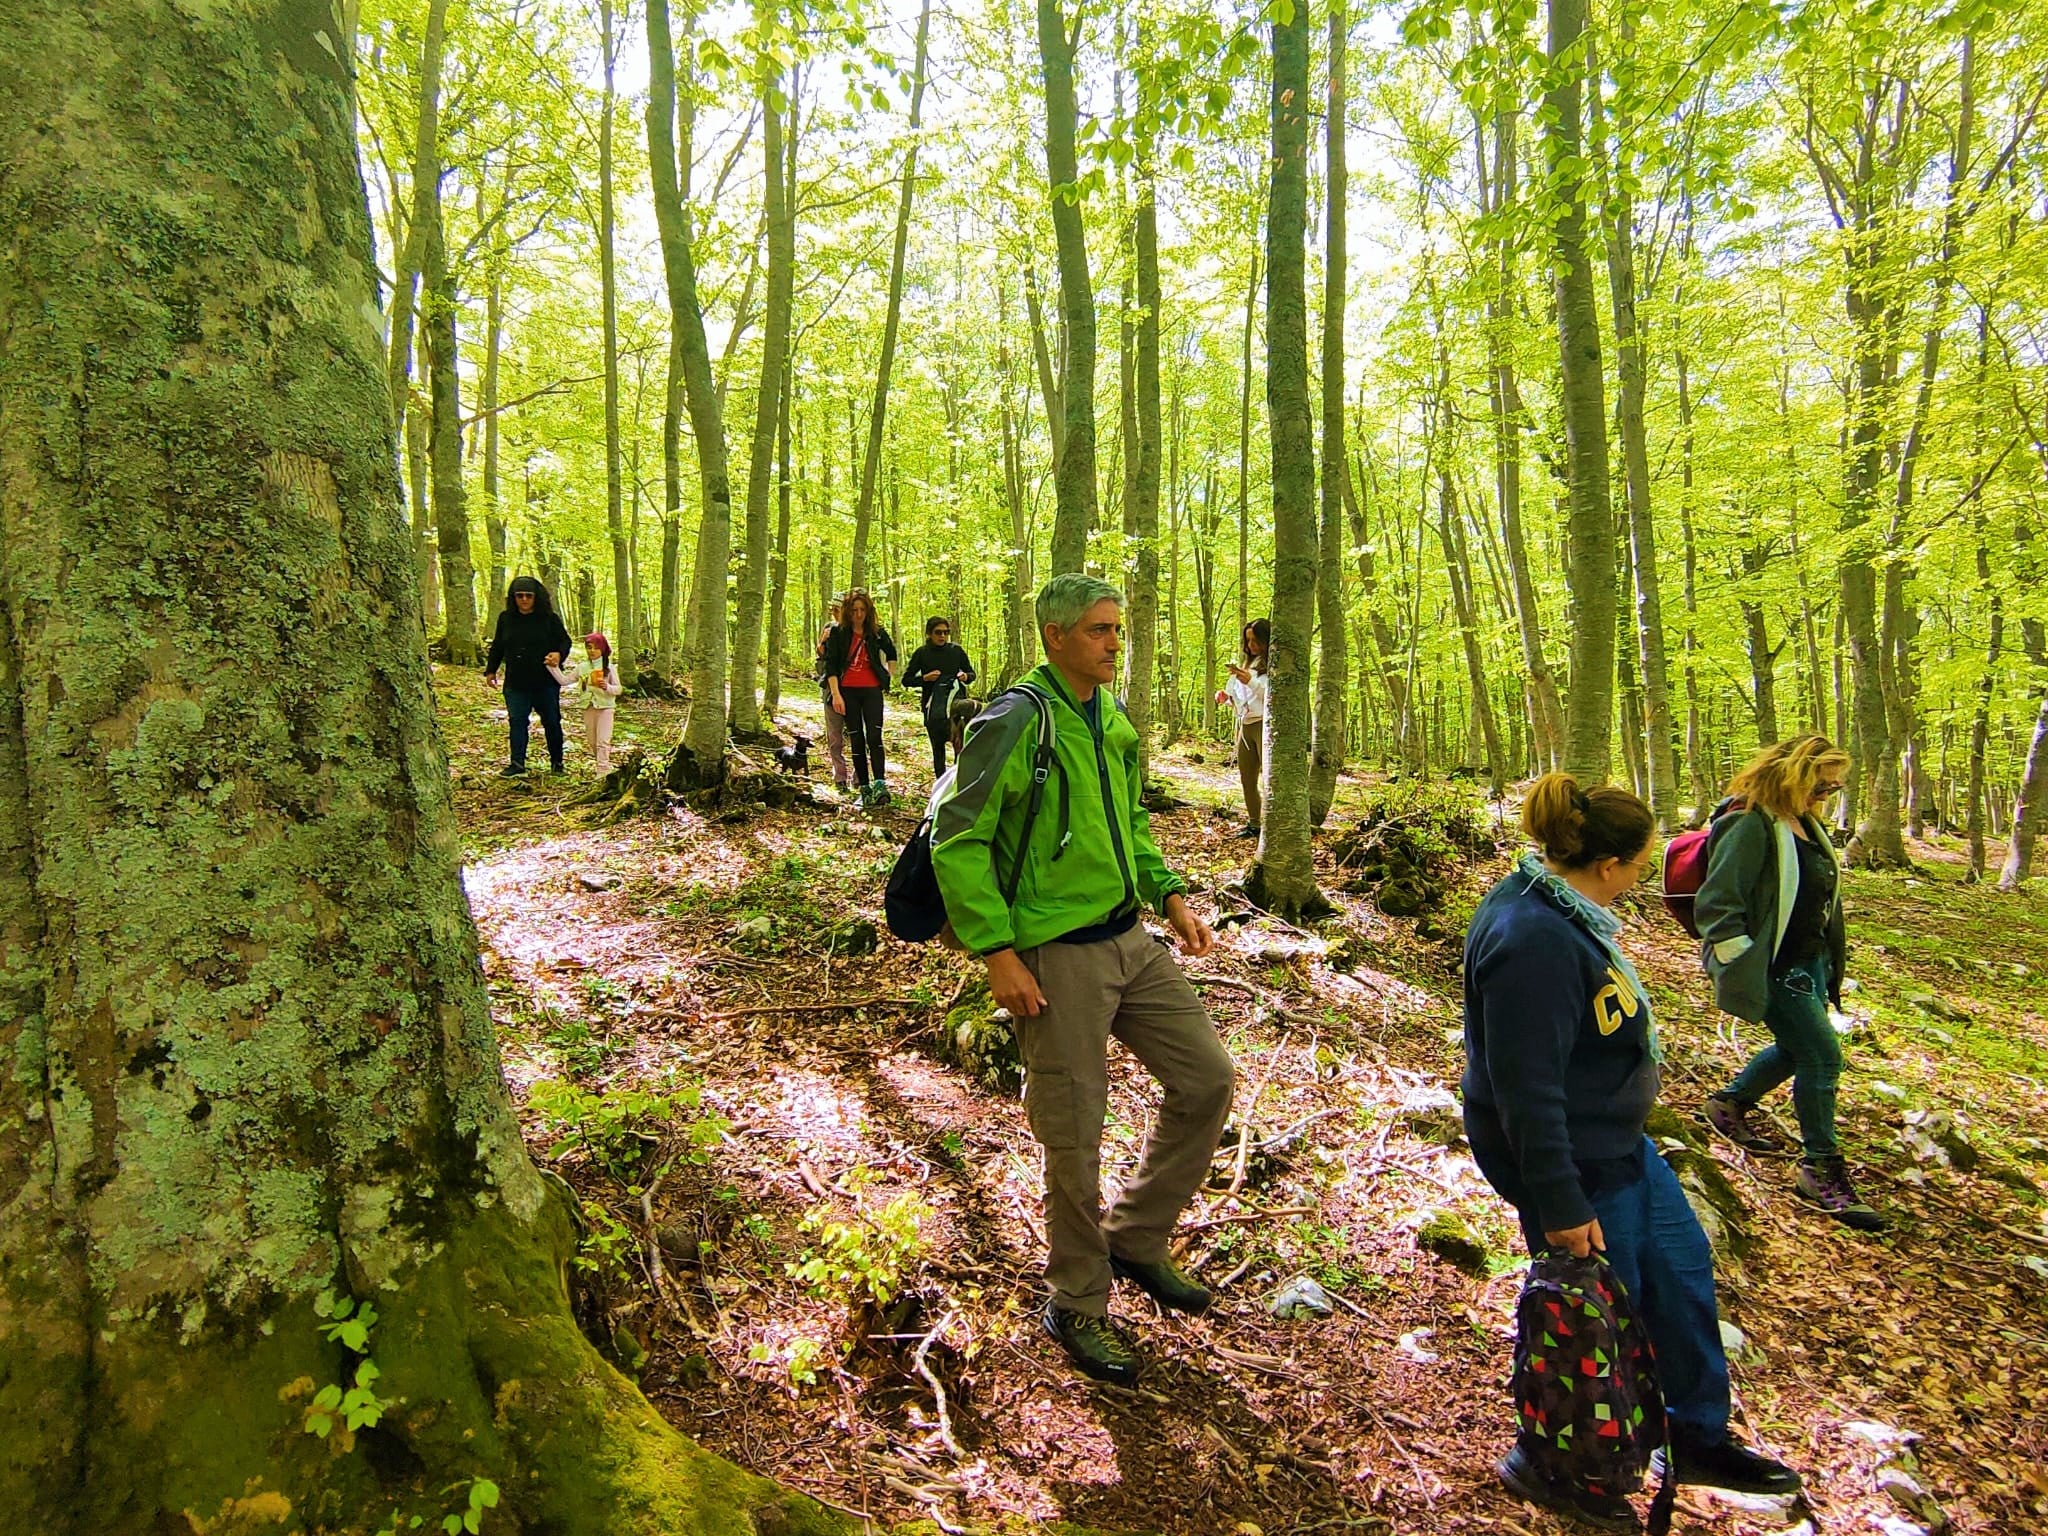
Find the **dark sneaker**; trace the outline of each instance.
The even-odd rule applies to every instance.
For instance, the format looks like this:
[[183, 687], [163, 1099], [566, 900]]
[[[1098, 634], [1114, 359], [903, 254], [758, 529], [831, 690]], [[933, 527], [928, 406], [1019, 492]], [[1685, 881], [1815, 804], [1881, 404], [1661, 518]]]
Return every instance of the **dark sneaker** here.
[[1240, 839], [1255, 840], [1262, 834], [1259, 826], [1255, 824], [1248, 824], [1236, 832], [1234, 836]]
[[524, 776], [527, 771], [523, 763], [512, 763], [502, 769], [499, 776], [507, 778]]
[[1706, 1100], [1702, 1117], [1711, 1129], [1735, 1145], [1747, 1151], [1760, 1154], [1783, 1153], [1785, 1145], [1756, 1119], [1756, 1107], [1726, 1095], [1716, 1094]]
[[1860, 1231], [1884, 1231], [1889, 1224], [1880, 1213], [1859, 1199], [1841, 1157], [1827, 1159], [1802, 1161], [1795, 1180], [1795, 1189], [1799, 1195], [1845, 1225]]
[[[1712, 1446], [1676, 1441], [1678, 1483], [1683, 1486], [1701, 1486], [1750, 1495], [1787, 1496], [1802, 1489], [1801, 1475], [1781, 1462], [1761, 1454], [1730, 1438]], [[1663, 1448], [1652, 1453], [1650, 1476], [1661, 1479], [1669, 1452]]]
[[873, 806], [878, 809], [888, 809], [892, 803], [892, 798], [886, 783], [877, 780], [873, 786]]
[[1049, 1299], [1040, 1317], [1046, 1332], [1059, 1342], [1077, 1368], [1090, 1377], [1123, 1386], [1134, 1385], [1139, 1375], [1139, 1360], [1129, 1344], [1109, 1319], [1062, 1309]]
[[558, 761], [551, 763], [550, 773], [554, 775], [562, 775], [565, 771], [564, 763]]
[[1518, 1443], [1496, 1467], [1497, 1476], [1510, 1493], [1535, 1505], [1558, 1512], [1594, 1529], [1616, 1532], [1637, 1532], [1643, 1527], [1631, 1503], [1620, 1496], [1595, 1494], [1549, 1475]]
[[1112, 1271], [1119, 1278], [1131, 1281], [1155, 1300], [1163, 1308], [1192, 1315], [1204, 1312], [1211, 1304], [1211, 1293], [1169, 1258], [1152, 1264], [1125, 1259], [1112, 1253], [1110, 1259]]

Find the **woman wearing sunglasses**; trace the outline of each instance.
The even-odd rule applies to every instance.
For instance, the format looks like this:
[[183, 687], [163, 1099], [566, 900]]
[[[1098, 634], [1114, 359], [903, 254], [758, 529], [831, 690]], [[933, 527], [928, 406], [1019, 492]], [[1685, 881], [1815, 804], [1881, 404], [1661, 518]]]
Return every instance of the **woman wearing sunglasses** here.
[[1850, 766], [1848, 754], [1824, 737], [1809, 733], [1762, 749], [1732, 781], [1710, 838], [1708, 870], [1695, 902], [1705, 966], [1721, 1009], [1770, 1030], [1772, 1038], [1726, 1088], [1706, 1101], [1705, 1118], [1718, 1133], [1747, 1150], [1766, 1154], [1785, 1150], [1753, 1114], [1762, 1098], [1790, 1080], [1803, 1153], [1795, 1185], [1800, 1195], [1848, 1227], [1882, 1231], [1886, 1220], [1857, 1195], [1836, 1138], [1836, 1095], [1844, 1055], [1828, 1009], [1839, 1004], [1846, 951], [1839, 862], [1820, 815], [1830, 797], [1840, 791]]

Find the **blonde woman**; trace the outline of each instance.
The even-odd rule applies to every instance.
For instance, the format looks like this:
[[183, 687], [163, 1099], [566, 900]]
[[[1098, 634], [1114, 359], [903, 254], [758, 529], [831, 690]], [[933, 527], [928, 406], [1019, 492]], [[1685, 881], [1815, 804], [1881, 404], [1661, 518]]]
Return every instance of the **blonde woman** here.
[[1844, 1054], [1828, 1013], [1831, 1000], [1838, 1006], [1846, 952], [1838, 859], [1820, 816], [1828, 800], [1843, 788], [1850, 764], [1847, 753], [1820, 735], [1803, 735], [1762, 749], [1733, 780], [1711, 836], [1708, 870], [1695, 902], [1704, 962], [1720, 1007], [1742, 1019], [1767, 1026], [1773, 1037], [1724, 1090], [1708, 1099], [1705, 1116], [1715, 1131], [1750, 1151], [1783, 1150], [1753, 1116], [1762, 1098], [1790, 1080], [1803, 1153], [1795, 1185], [1800, 1195], [1850, 1228], [1882, 1231], [1885, 1218], [1858, 1197], [1841, 1154], [1836, 1129], [1836, 1095]]

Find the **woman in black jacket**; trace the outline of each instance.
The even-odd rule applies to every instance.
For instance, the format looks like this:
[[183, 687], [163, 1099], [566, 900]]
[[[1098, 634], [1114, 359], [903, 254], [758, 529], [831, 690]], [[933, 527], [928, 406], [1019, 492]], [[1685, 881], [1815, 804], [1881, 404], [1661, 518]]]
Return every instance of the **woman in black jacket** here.
[[841, 618], [827, 636], [821, 669], [829, 693], [828, 707], [844, 717], [851, 752], [853, 774], [863, 806], [886, 807], [890, 802], [884, 774], [882, 734], [883, 696], [892, 681], [889, 666], [898, 653], [887, 631], [880, 626], [869, 592], [854, 587], [842, 599]]
[[925, 626], [925, 642], [912, 655], [906, 667], [906, 681], [922, 690], [921, 711], [932, 748], [935, 778], [946, 770], [945, 754], [951, 731], [949, 709], [956, 692], [974, 680], [975, 672], [964, 648], [951, 642], [951, 623], [943, 617], [932, 617]]
[[498, 687], [500, 666], [504, 669], [503, 687], [510, 732], [510, 761], [500, 776], [513, 777], [525, 774], [531, 714], [539, 713], [553, 773], [563, 772], [564, 739], [561, 721], [558, 672], [571, 647], [571, 640], [543, 584], [531, 576], [519, 576], [511, 581], [484, 666], [485, 681]]
[[[1603, 1252], [1644, 1321], [1659, 1369], [1679, 1482], [1761, 1494], [1787, 1494], [1801, 1486], [1796, 1472], [1729, 1437], [1730, 1379], [1718, 1326], [1711, 1249], [1681, 1187], [1644, 1130], [1659, 1091], [1661, 1057], [1649, 997], [1619, 941], [1621, 923], [1610, 906], [1639, 880], [1655, 856], [1654, 818], [1640, 798], [1616, 787], [1582, 790], [1570, 776], [1552, 772], [1537, 782], [1525, 801], [1521, 826], [1537, 847], [1481, 901], [1467, 933], [1464, 970], [1465, 1031], [1464, 1124], [1475, 1161], [1490, 1184], [1517, 1209], [1530, 1251]], [[1525, 1429], [1497, 1473], [1511, 1492], [1608, 1530], [1632, 1531], [1639, 1525], [1626, 1499], [1587, 1491], [1562, 1477], [1541, 1431]]]

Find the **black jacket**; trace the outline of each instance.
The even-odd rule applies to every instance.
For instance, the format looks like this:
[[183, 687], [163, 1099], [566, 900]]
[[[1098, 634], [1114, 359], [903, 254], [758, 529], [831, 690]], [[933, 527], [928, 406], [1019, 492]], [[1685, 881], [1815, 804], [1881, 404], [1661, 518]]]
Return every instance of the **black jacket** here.
[[546, 669], [544, 657], [553, 651], [565, 660], [571, 655], [571, 639], [559, 616], [552, 612], [521, 615], [515, 610], [501, 611], [484, 666], [485, 675], [495, 674], [503, 664], [505, 685], [526, 693], [557, 691], [560, 685]]
[[1571, 916], [1545, 889], [1517, 870], [1494, 887], [1481, 903], [1467, 932], [1464, 971], [1466, 1069], [1463, 1077], [1464, 1123], [1476, 1162], [1489, 1181], [1510, 1202], [1536, 1215], [1545, 1231], [1567, 1230], [1594, 1218], [1579, 1165], [1614, 1162], [1637, 1155], [1661, 1081], [1649, 1040], [1649, 1014], [1600, 940]]
[[[828, 634], [819, 674], [821, 679], [842, 678], [851, 658], [853, 632], [845, 626], [834, 626]], [[889, 689], [892, 681], [888, 663], [896, 660], [898, 653], [886, 629], [880, 629], [868, 643], [869, 661], [883, 690]]]
[[[944, 724], [944, 713], [956, 681], [971, 682], [976, 675], [964, 648], [955, 643], [943, 644], [924, 644], [914, 651], [905, 667], [904, 678], [907, 685], [919, 688], [923, 694], [922, 708], [928, 722], [936, 710]], [[937, 681], [925, 682], [924, 673], [936, 670], [939, 674]]]

